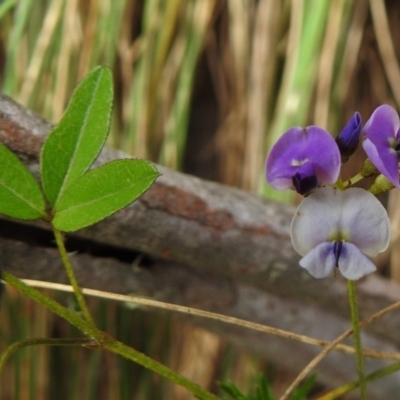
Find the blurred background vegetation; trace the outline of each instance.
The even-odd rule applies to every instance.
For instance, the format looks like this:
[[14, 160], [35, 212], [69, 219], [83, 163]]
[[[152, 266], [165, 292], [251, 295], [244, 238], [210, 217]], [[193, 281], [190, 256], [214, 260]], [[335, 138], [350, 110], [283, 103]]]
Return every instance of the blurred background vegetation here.
[[[365, 122], [375, 107], [383, 103], [389, 103], [400, 109], [399, 28], [400, 4], [394, 0], [107, 0], [0, 0], [0, 85], [2, 92], [55, 123], [59, 120], [74, 87], [91, 68], [100, 64], [112, 67], [115, 83], [115, 104], [109, 145], [129, 153], [202, 178], [218, 181], [282, 201], [295, 201], [292, 195], [273, 192], [264, 184], [264, 162], [269, 147], [288, 126], [314, 124], [327, 128], [335, 137], [356, 109]], [[19, 352], [10, 362], [1, 379], [0, 395], [2, 400], [93, 399], [164, 399], [183, 400], [192, 398], [186, 393], [127, 361], [102, 352], [82, 349], [36, 348]], [[90, 304], [101, 327], [125, 342], [162, 361], [201, 384], [218, 392], [216, 381], [230, 378], [244, 390], [253, 382], [255, 372], [264, 373], [272, 382], [277, 394], [292, 376], [290, 372], [231, 346], [215, 335], [171, 318], [91, 299]], [[72, 336], [78, 333], [41, 308], [8, 290], [0, 311], [0, 350], [14, 340], [37, 336]], [[396, 252], [399, 233], [398, 197], [395, 192], [387, 202], [393, 223], [392, 261], [384, 272], [395, 280], [400, 280], [400, 269]], [[361, 151], [344, 173], [349, 174], [358, 169], [364, 156]], [[389, 252], [378, 263], [388, 265]], [[70, 299], [60, 294], [63, 301]]]

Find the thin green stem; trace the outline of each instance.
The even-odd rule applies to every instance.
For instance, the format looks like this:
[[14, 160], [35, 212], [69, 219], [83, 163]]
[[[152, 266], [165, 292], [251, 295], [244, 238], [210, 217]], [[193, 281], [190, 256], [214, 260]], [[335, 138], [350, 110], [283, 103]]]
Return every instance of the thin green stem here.
[[350, 307], [353, 332], [354, 343], [356, 354], [357, 371], [360, 383], [360, 391], [362, 400], [367, 400], [367, 394], [365, 377], [364, 364], [360, 331], [359, 318], [358, 310], [356, 293], [355, 282], [349, 279], [347, 282], [349, 301]]
[[116, 354], [118, 354], [139, 364], [163, 376], [169, 380], [185, 388], [199, 399], [208, 400], [219, 400], [219, 398], [193, 382], [178, 374], [161, 364], [141, 353], [124, 344], [113, 339], [112, 341], [104, 343], [104, 347]]
[[74, 291], [77, 301], [85, 319], [94, 327], [96, 326], [88, 308], [81, 289], [78, 283], [72, 266], [69, 259], [64, 243], [62, 234], [60, 231], [53, 227], [53, 230], [58, 248], [64, 267], [72, 287], [73, 287]]
[[5, 282], [30, 298], [43, 305], [60, 316], [79, 329], [91, 338], [94, 343], [94, 347], [98, 347], [103, 348], [129, 359], [185, 388], [195, 396], [203, 400], [219, 400], [217, 397], [200, 386], [189, 380], [158, 362], [128, 346], [125, 345], [112, 338], [105, 333], [99, 330], [85, 319], [51, 299], [32, 287], [28, 286], [17, 278], [7, 272], [3, 272], [2, 277]]
[[16, 342], [8, 346], [3, 352], [0, 357], [0, 376], [4, 367], [10, 356], [20, 349], [30, 346], [42, 345], [55, 346], [75, 346], [90, 345], [94, 340], [87, 338], [36, 338], [32, 339], [21, 340]]
[[[353, 390], [360, 386], [360, 379], [346, 384], [333, 390], [318, 398], [317, 400], [332, 400], [336, 399]], [[400, 362], [396, 362], [396, 363], [378, 370], [366, 376], [365, 379], [366, 382], [371, 382], [377, 380], [394, 373], [400, 370]]]
[[361, 173], [359, 173], [357, 174], [351, 178], [343, 182], [342, 183], [343, 188], [346, 188], [353, 185], [361, 180], [365, 178], [365, 176]]
[[2, 271], [2, 280], [23, 294], [49, 309], [76, 327], [88, 336], [94, 338], [98, 330], [98, 329], [87, 323], [80, 315], [75, 312], [70, 310], [54, 300], [46, 296], [39, 291], [27, 285], [16, 277], [6, 271]]

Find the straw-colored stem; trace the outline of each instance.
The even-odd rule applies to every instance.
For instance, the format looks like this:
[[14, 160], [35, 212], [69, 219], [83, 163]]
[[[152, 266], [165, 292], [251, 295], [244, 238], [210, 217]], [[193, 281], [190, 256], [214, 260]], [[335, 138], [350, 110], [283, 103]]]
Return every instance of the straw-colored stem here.
[[[188, 307], [135, 296], [119, 294], [84, 288], [82, 290], [85, 295], [132, 304], [142, 305], [148, 307], [152, 307], [218, 321], [228, 324], [239, 326], [261, 332], [274, 335], [312, 345], [322, 347], [326, 350], [332, 343], [328, 341], [322, 340], [257, 323], [241, 319], [220, 314]], [[72, 286], [58, 283], [30, 280], [24, 280], [25, 283], [31, 286], [69, 292], [73, 292]], [[364, 349], [362, 354], [366, 357], [391, 360], [400, 360], [400, 353], [388, 352], [381, 352], [374, 350]], [[400, 301], [381, 310], [360, 322], [360, 326], [364, 326], [372, 322], [386, 314], [400, 308]], [[354, 348], [346, 345], [335, 344], [334, 349], [349, 354], [355, 354]], [[353, 332], [348, 330], [344, 333], [349, 335]], [[333, 342], [336, 343], [338, 339]]]
[[348, 330], [342, 334], [333, 341], [327, 346], [315, 357], [311, 361], [296, 378], [292, 383], [285, 391], [283, 395], [281, 396], [279, 400], [284, 400], [288, 399], [295, 389], [327, 354], [332, 350], [342, 341], [349, 336], [352, 332], [352, 330]]
[[[318, 364], [329, 352], [336, 348], [337, 348], [338, 344], [353, 333], [353, 329], [349, 329], [343, 333], [332, 342], [324, 348], [322, 352], [317, 355], [303, 370], [296, 378], [293, 382], [288, 388], [280, 399], [283, 400], [289, 396], [298, 385]], [[360, 321], [359, 326], [362, 327], [367, 325], [373, 322], [377, 319], [382, 317], [382, 316], [399, 309], [400, 307], [400, 302], [396, 302], [384, 308], [364, 319]], [[365, 349], [363, 349], [363, 355], [367, 356]]]

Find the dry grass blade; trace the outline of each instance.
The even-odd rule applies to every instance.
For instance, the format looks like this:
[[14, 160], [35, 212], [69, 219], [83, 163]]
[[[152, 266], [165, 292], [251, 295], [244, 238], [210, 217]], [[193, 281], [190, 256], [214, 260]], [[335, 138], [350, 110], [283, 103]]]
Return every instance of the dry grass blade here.
[[25, 76], [23, 78], [22, 87], [18, 97], [18, 101], [28, 103], [31, 97], [43, 68], [44, 59], [54, 34], [55, 30], [60, 19], [63, 8], [63, 1], [53, 1], [45, 15], [43, 25], [38, 37], [36, 46], [29, 62]]
[[263, 175], [262, 173], [265, 160], [265, 151], [266, 129], [269, 124], [271, 105], [273, 98], [273, 82], [277, 68], [277, 59], [276, 55], [282, 10], [281, 3], [270, 0], [263, 0], [258, 3], [255, 15], [254, 31], [251, 43], [252, 47], [251, 62], [249, 74], [248, 91], [247, 116], [247, 124], [242, 185], [243, 188], [255, 192], [259, 191], [260, 179]]
[[[227, 35], [227, 43], [218, 43], [222, 50], [222, 56], [215, 52], [210, 59], [210, 64], [214, 67], [215, 80], [218, 88], [223, 90], [222, 82], [226, 83], [227, 94], [224, 98], [220, 95], [220, 106], [223, 121], [216, 134], [216, 147], [221, 161], [219, 166], [221, 179], [224, 183], [241, 187], [243, 164], [243, 150], [245, 142], [246, 128], [247, 89], [248, 79], [250, 48], [251, 24], [254, 17], [253, 9], [254, 5], [252, 2], [238, 1], [228, 1], [228, 7], [229, 19], [225, 20], [224, 31]], [[221, 59], [222, 67], [218, 72], [218, 63]]]
[[[322, 350], [320, 354], [313, 358], [301, 372], [287, 389], [279, 400], [286, 400], [294, 390], [301, 382], [328, 354], [330, 352], [341, 342], [352, 334], [354, 330], [350, 329], [343, 333], [339, 336]], [[400, 302], [397, 302], [389, 306], [360, 321], [360, 327], [366, 326], [382, 316], [400, 308]]]
[[248, 62], [247, 62], [249, 51], [248, 47], [250, 31], [250, 7], [243, 1], [228, 1], [229, 17], [229, 38], [232, 57], [232, 72], [235, 79], [234, 94], [235, 101], [241, 102], [245, 101], [246, 97], [247, 80]]
[[400, 108], [400, 70], [391, 34], [384, 1], [382, 0], [370, 0], [370, 7], [374, 25], [374, 29], [379, 49], [382, 59], [382, 63], [386, 73], [395, 100], [398, 108]]
[[313, 358], [290, 385], [285, 391], [279, 400], [287, 400], [296, 388], [318, 364], [319, 362], [343, 340], [348, 337], [352, 333], [352, 329], [350, 329], [342, 334], [323, 349], [317, 356]]
[[[213, 319], [221, 322], [238, 326], [285, 338], [320, 347], [324, 347], [332, 345], [330, 341], [322, 340], [264, 325], [244, 320], [215, 313], [184, 306], [133, 296], [124, 295], [84, 288], [82, 292], [86, 295], [98, 297], [106, 299], [152, 307], [185, 314], [203, 318]], [[36, 287], [45, 288], [67, 292], [72, 292], [72, 287], [68, 285], [56, 283], [31, 280], [22, 280], [25, 284]], [[379, 352], [374, 350], [364, 349], [363, 354], [367, 357], [385, 359], [400, 360], [400, 353], [391, 353]], [[398, 302], [360, 322], [362, 326], [370, 323], [377, 318], [400, 307], [400, 302]], [[346, 345], [336, 345], [334, 349], [349, 354], [354, 354], [354, 348]]]
[[65, 108], [67, 100], [70, 76], [71, 60], [72, 56], [78, 45], [82, 36], [80, 21], [80, 16], [78, 12], [78, 4], [77, 0], [65, 0], [66, 2], [63, 17], [62, 38], [60, 46], [60, 51], [57, 58], [56, 77], [56, 87], [55, 87], [52, 111], [52, 116], [57, 122], [61, 117]]
[[341, 26], [343, 19], [343, 13], [345, 10], [345, 0], [338, 0], [331, 3], [324, 40], [322, 45], [319, 69], [318, 75], [316, 99], [314, 113], [314, 124], [326, 128], [328, 127], [328, 119], [332, 86], [334, 64], [337, 48], [340, 40]]
[[344, 32], [346, 39], [344, 46], [343, 54], [339, 63], [339, 72], [332, 93], [333, 98], [331, 102], [335, 105], [330, 112], [330, 120], [334, 120], [337, 121], [337, 107], [343, 104], [346, 98], [357, 64], [359, 57], [360, 50], [362, 39], [364, 32], [364, 28], [368, 13], [368, 5], [366, 0], [356, 1], [353, 7], [351, 19], [349, 23], [349, 27], [348, 32]]

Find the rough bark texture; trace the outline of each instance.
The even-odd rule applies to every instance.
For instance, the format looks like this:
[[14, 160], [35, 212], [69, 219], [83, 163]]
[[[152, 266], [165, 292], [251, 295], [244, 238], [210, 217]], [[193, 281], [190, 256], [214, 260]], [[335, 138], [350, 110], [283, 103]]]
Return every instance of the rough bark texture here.
[[[76, 233], [68, 239], [71, 250], [79, 250], [72, 258], [82, 286], [121, 293], [132, 293], [230, 315], [325, 339], [332, 339], [350, 326], [345, 282], [340, 278], [335, 279], [315, 280], [297, 266], [299, 257], [291, 247], [289, 229], [293, 208], [267, 201], [239, 190], [172, 171], [160, 166], [161, 176], [153, 186], [140, 200], [99, 224]], [[14, 224], [5, 219], [0, 220], [0, 251], [1, 267], [21, 277], [61, 282], [66, 280], [53, 244], [46, 225], [40, 222]], [[42, 143], [52, 125], [14, 103], [8, 98], [0, 96], [0, 141], [16, 153], [34, 172], [38, 170], [38, 157]], [[217, 332], [290, 368], [299, 370], [318, 350], [310, 346], [204, 320], [195, 319], [196, 323]], [[361, 315], [366, 316], [400, 299], [400, 286], [377, 276], [370, 276], [358, 284]], [[364, 345], [385, 351], [398, 349], [400, 342], [400, 319], [397, 312], [383, 318], [366, 329]], [[336, 353], [326, 359], [319, 370], [319, 378], [332, 386], [356, 376], [352, 357]], [[392, 377], [371, 387], [371, 398], [396, 398], [400, 384]], [[106, 148], [95, 165], [101, 164], [111, 159], [128, 157], [120, 152]], [[138, 255], [145, 255], [144, 261], [135, 269], [131, 264]], [[378, 368], [383, 362], [370, 360], [367, 366], [369, 371]]]

